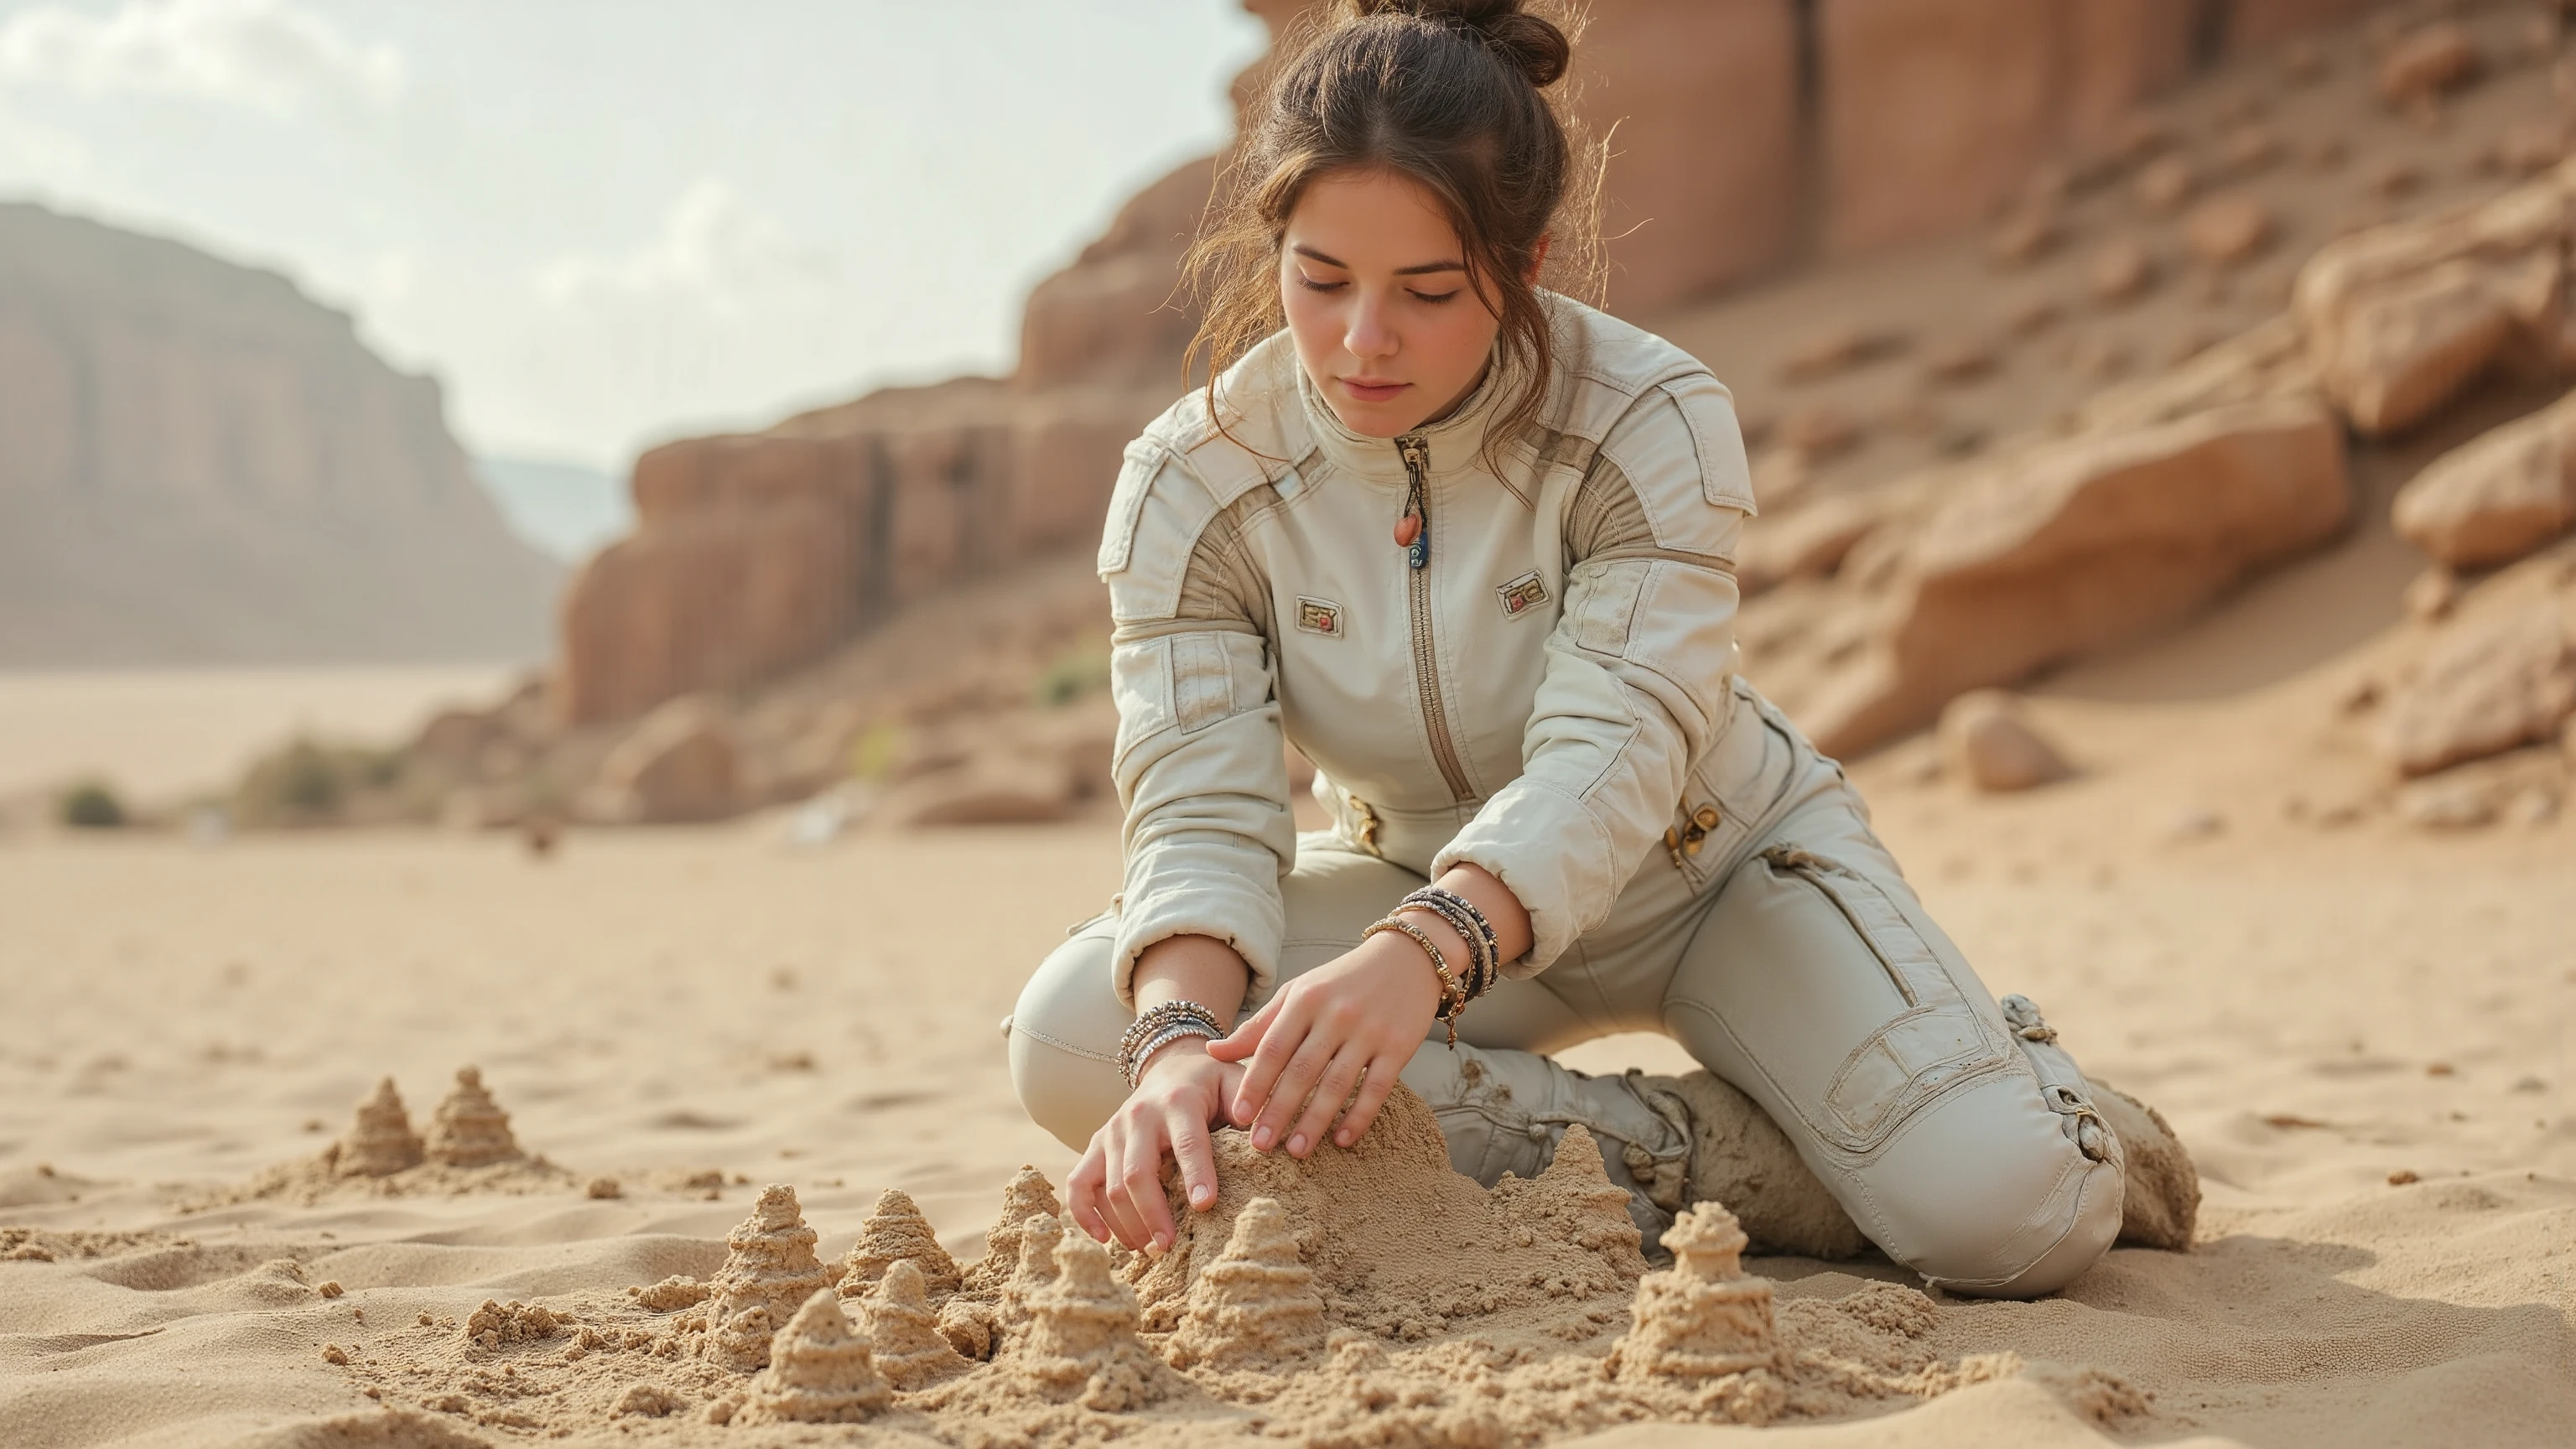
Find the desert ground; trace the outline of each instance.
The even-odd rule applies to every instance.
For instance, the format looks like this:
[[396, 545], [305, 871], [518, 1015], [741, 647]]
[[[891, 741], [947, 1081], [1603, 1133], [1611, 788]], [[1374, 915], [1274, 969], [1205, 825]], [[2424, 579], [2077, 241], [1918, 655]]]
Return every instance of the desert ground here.
[[[1105, 824], [872, 834], [799, 848], [776, 813], [720, 827], [575, 832], [543, 859], [505, 833], [286, 833], [201, 843], [22, 831], [0, 843], [0, 1218], [50, 1255], [0, 1263], [0, 1420], [14, 1445], [400, 1442], [429, 1421], [505, 1442], [532, 1432], [470, 1415], [394, 1421], [324, 1349], [392, 1365], [484, 1300], [576, 1301], [713, 1268], [760, 1185], [792, 1183], [827, 1261], [848, 1245], [883, 1188], [908, 1191], [961, 1262], [980, 1255], [1006, 1179], [1025, 1162], [1059, 1182], [1073, 1155], [1019, 1116], [996, 1029], [1030, 964], [1115, 889], [1118, 841]], [[1899, 746], [1855, 768], [1889, 842], [1992, 985], [2038, 998], [2089, 1070], [2161, 1108], [2198, 1162], [2207, 1198], [2190, 1253], [2122, 1248], [2062, 1296], [2030, 1304], [1941, 1300], [1932, 1348], [2099, 1370], [2136, 1392], [2108, 1406], [2018, 1375], [1874, 1405], [1864, 1423], [1755, 1429], [1635, 1425], [1601, 1443], [1920, 1443], [2562, 1444], [2576, 1416], [2576, 822], [2564, 813], [2449, 834], [2336, 811], [2340, 695], [2370, 652], [2346, 650], [2253, 691], [2187, 698], [2233, 637], [2226, 613], [2172, 640], [2064, 677], [2029, 706], [2079, 767], [2074, 780], [2012, 797], [1979, 797], [1928, 767], [1928, 745]], [[571, 1173], [515, 1192], [255, 1197], [258, 1174], [320, 1151], [384, 1074], [423, 1115], [460, 1064], [478, 1064], [524, 1145]], [[1751, 1259], [1786, 1304], [1903, 1278], [1889, 1263]], [[540, 1421], [576, 1439], [776, 1433], [598, 1412]], [[1577, 1049], [1585, 1068], [1686, 1066], [1664, 1040], [1626, 1035]], [[277, 1258], [342, 1296], [278, 1290]], [[620, 1197], [585, 1196], [594, 1176], [617, 1178]]]

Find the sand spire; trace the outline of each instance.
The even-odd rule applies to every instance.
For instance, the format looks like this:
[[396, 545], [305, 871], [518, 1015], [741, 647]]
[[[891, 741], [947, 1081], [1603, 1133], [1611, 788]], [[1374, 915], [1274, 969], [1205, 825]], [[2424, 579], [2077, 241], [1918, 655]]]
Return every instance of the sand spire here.
[[354, 1127], [341, 1142], [335, 1169], [342, 1175], [387, 1176], [420, 1164], [425, 1156], [422, 1139], [413, 1131], [408, 1114], [391, 1077], [382, 1078], [372, 1094], [357, 1106]]
[[968, 1292], [998, 1292], [1017, 1272], [1022, 1258], [1020, 1237], [1025, 1224], [1033, 1219], [1058, 1217], [1063, 1210], [1050, 1181], [1033, 1166], [1023, 1165], [1006, 1186], [1000, 1219], [986, 1234], [988, 1253], [965, 1270], [962, 1280]]
[[1238, 1215], [1224, 1249], [1192, 1286], [1188, 1309], [1167, 1351], [1177, 1366], [1205, 1363], [1215, 1368], [1284, 1371], [1325, 1345], [1324, 1302], [1302, 1257], [1285, 1209], [1274, 1199], [1256, 1196]]
[[1639, 1283], [1633, 1311], [1634, 1327], [1612, 1352], [1621, 1377], [1706, 1378], [1774, 1365], [1777, 1358], [1772, 1284], [1742, 1272], [1740, 1256], [1749, 1241], [1733, 1216], [1721, 1204], [1707, 1201], [1681, 1213], [1662, 1241], [1677, 1256], [1673, 1269], [1647, 1274]]
[[1096, 1374], [1115, 1366], [1124, 1349], [1142, 1353], [1136, 1334], [1139, 1319], [1137, 1300], [1131, 1288], [1113, 1278], [1106, 1248], [1083, 1233], [1061, 1233], [1054, 1255], [1057, 1271], [1053, 1280], [1026, 1297], [1030, 1317], [1020, 1357], [1023, 1371], [1043, 1389], [1060, 1393], [1079, 1388]]
[[458, 1069], [454, 1090], [437, 1106], [425, 1142], [428, 1161], [454, 1167], [477, 1167], [517, 1160], [523, 1155], [510, 1129], [508, 1116], [484, 1088], [479, 1068], [470, 1065]]
[[898, 1257], [889, 1266], [865, 1303], [866, 1319], [878, 1369], [898, 1388], [908, 1391], [926, 1387], [971, 1366], [944, 1335], [928, 1301], [924, 1276], [913, 1260]]
[[1582, 1123], [1569, 1125], [1549, 1166], [1534, 1180], [1550, 1198], [1563, 1205], [1559, 1213], [1572, 1239], [1588, 1249], [1624, 1256], [1638, 1254], [1641, 1237], [1629, 1210], [1629, 1193], [1611, 1181], [1596, 1139]]
[[861, 1421], [889, 1406], [892, 1391], [873, 1363], [870, 1339], [854, 1332], [833, 1291], [819, 1287], [796, 1311], [764, 1351], [768, 1366], [754, 1379], [740, 1423], [784, 1422], [839, 1423]]
[[743, 1373], [760, 1368], [767, 1362], [771, 1332], [819, 1289], [831, 1289], [833, 1276], [822, 1267], [813, 1250], [818, 1234], [804, 1222], [793, 1187], [775, 1184], [763, 1190], [748, 1218], [728, 1235], [728, 1259], [709, 1285], [707, 1355]]
[[923, 1214], [907, 1193], [891, 1189], [882, 1193], [841, 1265], [840, 1294], [845, 1298], [860, 1297], [883, 1279], [891, 1264], [908, 1260], [916, 1266], [927, 1294], [942, 1298], [958, 1290], [962, 1278], [957, 1264], [938, 1242]]
[[1059, 1272], [1058, 1249], [1067, 1236], [1064, 1218], [1053, 1215], [1033, 1217], [1020, 1225], [1017, 1235], [1018, 1264], [1000, 1290], [1006, 1318], [1022, 1312], [1031, 1298], [1053, 1283]]

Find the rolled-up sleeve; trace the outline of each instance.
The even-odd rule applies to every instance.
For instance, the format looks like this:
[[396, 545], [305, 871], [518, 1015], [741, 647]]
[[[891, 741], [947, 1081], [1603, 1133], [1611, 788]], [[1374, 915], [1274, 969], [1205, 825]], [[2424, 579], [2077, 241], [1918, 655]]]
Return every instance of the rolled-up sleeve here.
[[1223, 508], [1170, 456], [1148, 448], [1131, 454], [1119, 491], [1141, 490], [1113, 508], [1103, 558], [1113, 611], [1112, 686], [1120, 720], [1112, 772], [1124, 811], [1124, 879], [1112, 968], [1117, 995], [1132, 1004], [1135, 960], [1148, 946], [1177, 935], [1203, 935], [1227, 943], [1252, 973], [1247, 1001], [1259, 1001], [1273, 988], [1285, 926], [1280, 881], [1294, 863], [1294, 826], [1268, 634], [1267, 595], [1241, 542], [1242, 523], [1272, 494], [1266, 487]]
[[1565, 609], [1547, 642], [1545, 670], [1524, 738], [1522, 775], [1494, 795], [1433, 862], [1434, 873], [1470, 862], [1496, 874], [1530, 915], [1534, 945], [1504, 975], [1535, 976], [1604, 919], [1674, 817], [1688, 770], [1730, 724], [1739, 593], [1733, 563], [1752, 501], [1730, 400], [1713, 379], [1701, 387], [1652, 391], [1612, 429], [1568, 508]]

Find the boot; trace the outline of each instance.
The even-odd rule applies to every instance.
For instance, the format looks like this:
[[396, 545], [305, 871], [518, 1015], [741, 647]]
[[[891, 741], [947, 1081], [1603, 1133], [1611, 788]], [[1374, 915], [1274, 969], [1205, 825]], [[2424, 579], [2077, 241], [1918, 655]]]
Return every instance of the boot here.
[[1786, 1135], [1755, 1102], [1733, 1086], [1702, 1069], [1680, 1077], [1641, 1077], [1638, 1084], [1648, 1099], [1663, 1098], [1684, 1110], [1690, 1137], [1685, 1202], [1720, 1202], [1734, 1215], [1758, 1253], [1799, 1255], [1830, 1260], [1854, 1257], [1871, 1246], [1843, 1208], [1799, 1157]]

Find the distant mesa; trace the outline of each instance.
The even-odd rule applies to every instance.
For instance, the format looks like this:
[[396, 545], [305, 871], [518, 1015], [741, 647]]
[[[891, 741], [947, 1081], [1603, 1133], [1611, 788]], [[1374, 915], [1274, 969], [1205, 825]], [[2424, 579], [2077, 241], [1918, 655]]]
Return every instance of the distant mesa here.
[[284, 277], [222, 261], [174, 241], [134, 234], [27, 203], [0, 203], [0, 666], [57, 666], [536, 659], [543, 656], [560, 566], [511, 535], [447, 428], [437, 382], [397, 372], [360, 343], [349, 317], [315, 302]]

